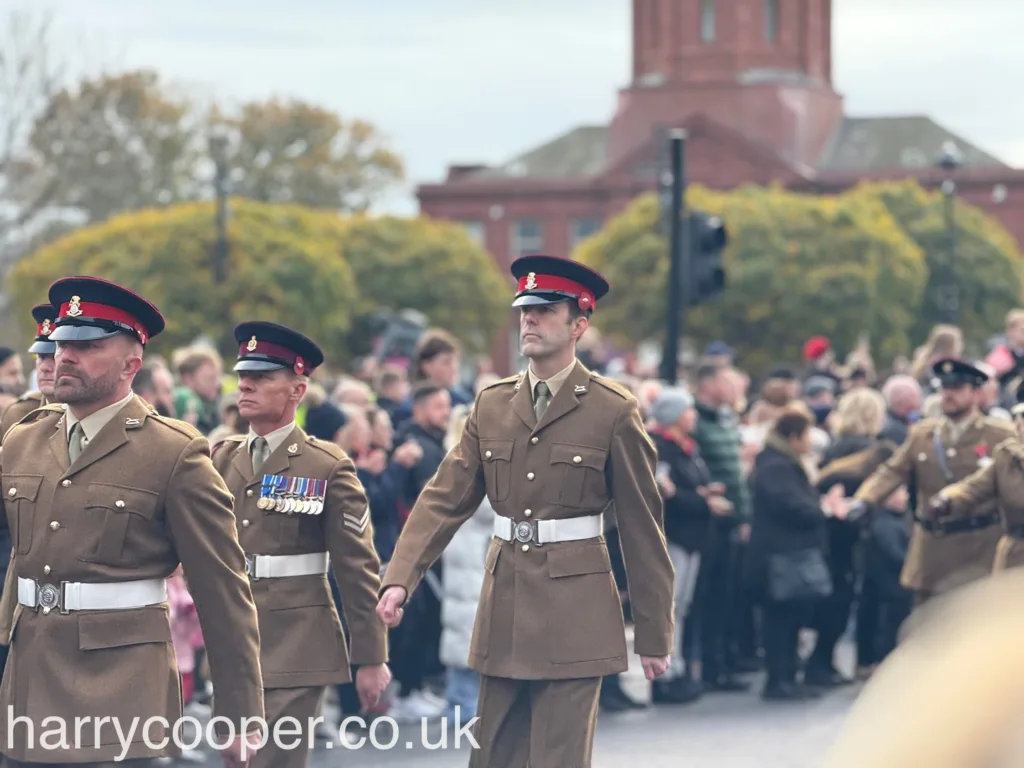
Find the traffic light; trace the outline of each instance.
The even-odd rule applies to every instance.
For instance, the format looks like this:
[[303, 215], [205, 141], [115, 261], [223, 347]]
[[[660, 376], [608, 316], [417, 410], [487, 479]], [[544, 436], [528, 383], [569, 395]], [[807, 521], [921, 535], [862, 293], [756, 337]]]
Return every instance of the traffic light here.
[[694, 211], [689, 214], [690, 253], [687, 295], [689, 305], [694, 305], [717, 297], [724, 289], [726, 278], [722, 255], [728, 240], [727, 230], [721, 219], [700, 211]]

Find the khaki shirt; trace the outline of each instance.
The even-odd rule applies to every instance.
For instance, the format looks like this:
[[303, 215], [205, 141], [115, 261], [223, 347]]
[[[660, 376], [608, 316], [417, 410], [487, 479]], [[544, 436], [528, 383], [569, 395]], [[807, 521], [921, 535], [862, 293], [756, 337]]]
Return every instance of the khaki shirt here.
[[[949, 484], [965, 479], [984, 465], [996, 446], [1015, 434], [1013, 426], [978, 414], [962, 430], [955, 440], [951, 439], [951, 425], [947, 419], [925, 419], [912, 427], [906, 440], [894, 456], [871, 475], [861, 486], [856, 495], [856, 499], [879, 505], [901, 485], [915, 483], [917, 498], [916, 519], [934, 521], [935, 513], [930, 506], [931, 499]], [[901, 578], [902, 584], [909, 589], [936, 594], [944, 593], [990, 574], [997, 543], [1001, 534], [998, 524], [967, 532], [944, 534], [926, 531], [918, 522], [914, 527]], [[998, 508], [993, 500], [970, 509], [961, 508], [953, 518], [995, 516]]]
[[[105, 583], [167, 578], [181, 564], [199, 614], [216, 692], [215, 714], [232, 720], [238, 733], [243, 719], [264, 716], [257, 617], [235, 528], [231, 495], [212, 464], [207, 439], [186, 423], [158, 416], [141, 398], [133, 397], [99, 429], [73, 465], [69, 458], [65, 410], [54, 404], [35, 411], [8, 432], [0, 459], [3, 512], [0, 519], [10, 527], [15, 556], [10, 567], [16, 576], [52, 586], [64, 582]], [[51, 726], [43, 721], [54, 716], [72, 724], [78, 716], [117, 718], [126, 734], [133, 720], [162, 717], [172, 725], [182, 714], [181, 692], [171, 633], [167, 603], [140, 608], [102, 611], [44, 612], [17, 604], [4, 641], [10, 644], [8, 667], [0, 693], [0, 709], [30, 720], [37, 735]], [[81, 747], [53, 751], [8, 735], [9, 718], [0, 718], [0, 751], [17, 761], [55, 763], [113, 761], [122, 751], [112, 721], [102, 726], [97, 746], [94, 724], [82, 730]], [[127, 752], [127, 758], [162, 756], [168, 750], [148, 747], [139, 728]], [[148, 737], [153, 744], [172, 734], [153, 726]]]
[[[340, 592], [350, 638], [346, 640], [326, 574], [255, 579], [251, 582], [260, 620], [262, 672], [266, 688], [310, 687], [351, 682], [350, 665], [377, 665], [387, 662], [387, 628], [376, 614], [381, 564], [373, 544], [373, 529], [367, 499], [351, 459], [335, 444], [310, 437], [294, 423], [267, 436], [271, 451], [258, 475], [254, 475], [250, 445], [255, 435], [230, 437], [214, 448], [214, 463], [233, 494], [239, 539], [247, 555], [297, 555], [327, 552]], [[283, 512], [258, 507], [265, 476], [324, 481], [323, 496], [317, 496], [312, 486], [307, 488], [307, 498], [324, 503], [316, 512]]]
[[[512, 518], [513, 524], [598, 515], [616, 509], [635, 622], [635, 652], [641, 656], [667, 656], [673, 648], [673, 570], [663, 534], [663, 504], [655, 481], [656, 451], [644, 428], [636, 399], [624, 389], [594, 374], [577, 361], [537, 424], [527, 373], [498, 382], [479, 393], [458, 445], [450, 451], [432, 480], [421, 493], [402, 531], [382, 586], [402, 586], [410, 596], [461, 525], [473, 515], [486, 494], [499, 517]], [[589, 539], [527, 545], [493, 538], [486, 555], [484, 579], [471, 646], [470, 667], [486, 675], [522, 679], [560, 679], [604, 676], [626, 671], [628, 662], [621, 605], [604, 536]]]

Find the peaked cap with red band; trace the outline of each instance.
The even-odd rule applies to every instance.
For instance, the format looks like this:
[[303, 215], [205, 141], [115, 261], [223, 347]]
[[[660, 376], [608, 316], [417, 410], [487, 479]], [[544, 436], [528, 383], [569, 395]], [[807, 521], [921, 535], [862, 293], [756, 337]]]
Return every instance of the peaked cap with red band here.
[[289, 368], [299, 375], [308, 375], [324, 361], [323, 353], [317, 344], [303, 335], [287, 327], [270, 322], [252, 321], [240, 324], [236, 327], [234, 335], [240, 346], [238, 359], [233, 371], [270, 371]]
[[610, 286], [603, 276], [580, 263], [570, 259], [537, 254], [519, 257], [511, 265], [512, 275], [518, 280], [514, 307], [550, 304], [566, 301], [573, 301], [584, 311], [593, 310], [598, 302], [608, 291]]
[[37, 325], [37, 332], [34, 342], [28, 350], [29, 354], [46, 355], [54, 355], [56, 351], [56, 343], [50, 340], [50, 336], [54, 329], [58, 311], [51, 304], [39, 304], [32, 308], [32, 315]]
[[154, 305], [130, 290], [114, 283], [96, 277], [68, 277], [54, 282], [49, 289], [49, 301], [58, 311], [55, 330], [49, 335], [52, 342], [101, 340], [121, 332], [132, 335], [143, 345], [165, 329], [165, 319]]

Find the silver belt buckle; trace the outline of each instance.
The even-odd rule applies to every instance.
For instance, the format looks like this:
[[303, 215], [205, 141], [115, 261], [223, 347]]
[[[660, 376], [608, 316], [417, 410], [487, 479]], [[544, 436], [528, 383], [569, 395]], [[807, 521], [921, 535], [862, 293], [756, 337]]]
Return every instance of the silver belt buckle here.
[[255, 556], [245, 556], [245, 574], [253, 581], [257, 580], [257, 577], [255, 573]]
[[524, 543], [534, 542], [539, 546], [540, 544], [536, 524], [535, 522], [527, 521], [522, 521], [515, 524], [513, 531], [514, 539], [520, 543]]
[[48, 614], [55, 608], [59, 608], [62, 614], [68, 614], [63, 598], [64, 594], [64, 582], [59, 586], [52, 584], [41, 584], [36, 581], [36, 610], [41, 608], [44, 614]]

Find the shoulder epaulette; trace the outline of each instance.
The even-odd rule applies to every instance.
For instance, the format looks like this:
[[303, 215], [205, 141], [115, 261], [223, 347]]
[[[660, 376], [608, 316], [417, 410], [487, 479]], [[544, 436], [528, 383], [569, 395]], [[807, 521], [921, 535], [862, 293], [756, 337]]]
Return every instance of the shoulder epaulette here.
[[195, 427], [187, 422], [177, 419], [163, 416], [155, 412], [150, 412], [147, 418], [155, 421], [166, 426], [190, 439], [202, 438], [203, 434]]
[[226, 445], [231, 444], [241, 445], [246, 439], [244, 435], [230, 435], [217, 440], [218, 441], [211, 446], [211, 457], [217, 453], [220, 449]]
[[42, 401], [43, 397], [41, 392], [37, 390], [33, 390], [25, 393], [18, 398], [17, 402], [26, 402], [32, 400], [38, 401]]
[[494, 382], [482, 388], [480, 391], [485, 391], [489, 389], [508, 384], [515, 384], [521, 379], [524, 374], [522, 372], [504, 378]]
[[338, 460], [345, 458], [347, 455], [341, 447], [334, 443], [329, 441], [320, 440], [314, 437], [307, 435], [306, 444], [311, 447], [318, 449], [327, 454], [333, 459]]
[[635, 396], [627, 388], [615, 381], [602, 377], [598, 374], [591, 372], [591, 381], [601, 385], [606, 389], [620, 396], [624, 399], [629, 400], [635, 399]]

